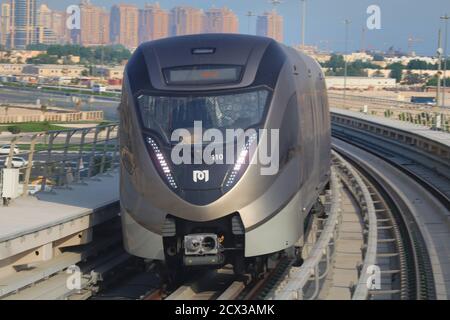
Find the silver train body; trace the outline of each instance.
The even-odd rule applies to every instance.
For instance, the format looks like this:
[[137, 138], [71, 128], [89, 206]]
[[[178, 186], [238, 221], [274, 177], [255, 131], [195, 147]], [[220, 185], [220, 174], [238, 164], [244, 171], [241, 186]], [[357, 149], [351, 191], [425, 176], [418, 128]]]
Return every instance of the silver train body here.
[[[330, 125], [328, 101], [324, 76], [317, 62], [308, 56], [268, 38], [240, 35], [210, 34], [177, 37], [149, 42], [142, 45], [135, 51], [125, 70], [122, 100], [120, 106], [120, 134], [121, 168], [120, 195], [124, 245], [131, 255], [157, 260], [163, 260], [172, 265], [194, 266], [203, 265], [217, 266], [229, 263], [237, 265], [254, 257], [260, 257], [292, 247], [303, 237], [305, 218], [330, 180]], [[231, 164], [174, 164], [171, 159], [172, 144], [168, 140], [173, 129], [189, 126], [196, 119], [208, 122], [207, 128], [222, 125], [221, 129], [241, 126], [259, 129], [279, 129], [279, 171], [272, 175], [262, 175], [259, 163], [244, 165], [229, 181], [235, 167]], [[195, 171], [203, 174], [195, 179]], [[203, 176], [208, 170], [208, 180]]]

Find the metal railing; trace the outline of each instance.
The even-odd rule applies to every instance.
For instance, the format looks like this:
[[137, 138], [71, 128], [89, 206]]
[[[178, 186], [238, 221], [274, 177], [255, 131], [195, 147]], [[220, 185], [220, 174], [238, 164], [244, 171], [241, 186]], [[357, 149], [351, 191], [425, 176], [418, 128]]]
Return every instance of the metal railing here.
[[430, 128], [435, 128], [439, 127], [442, 131], [450, 132], [450, 110], [446, 109], [439, 113], [433, 111], [432, 106], [425, 104], [418, 104], [390, 99], [374, 97], [351, 95], [347, 95], [345, 101], [343, 95], [329, 92], [328, 96], [331, 108], [332, 107], [349, 110], [363, 113], [412, 123], [426, 126]]
[[332, 168], [331, 175], [331, 189], [328, 195], [326, 212], [328, 216], [319, 238], [311, 250], [308, 257], [301, 267], [291, 267], [288, 273], [287, 278], [283, 280], [275, 291], [274, 300], [296, 300], [305, 299], [305, 290], [312, 280], [314, 284], [313, 293], [306, 297], [311, 300], [316, 298], [320, 291], [320, 281], [325, 278], [328, 273], [333, 260], [335, 241], [339, 228], [340, 204], [341, 200], [340, 191], [341, 188], [334, 168]]
[[335, 249], [335, 243], [339, 233], [340, 226], [341, 180], [358, 203], [364, 220], [365, 231], [364, 236], [364, 246], [362, 250], [364, 260], [358, 271], [359, 277], [357, 285], [352, 289], [352, 300], [362, 300], [370, 298], [370, 267], [375, 265], [377, 252], [377, 219], [373, 202], [368, 189], [362, 179], [349, 163], [333, 150], [333, 164], [331, 178], [331, 189], [328, 195], [329, 199], [328, 203], [329, 207], [326, 210], [328, 217], [318, 239], [314, 244], [302, 266], [290, 268], [286, 277], [276, 288], [273, 300], [286, 300], [315, 299], [320, 293], [320, 282], [325, 278], [333, 264]]
[[107, 125], [101, 125], [89, 128], [72, 129], [66, 130], [14, 135], [9, 142], [3, 141], [0, 145], [9, 144], [9, 155], [0, 155], [0, 168], [17, 168], [20, 173], [20, 183], [23, 187], [21, 194], [25, 196], [40, 191], [50, 191], [55, 188], [67, 186], [72, 183], [80, 183], [84, 180], [117, 168], [119, 164], [118, 146], [118, 124], [111, 124]]

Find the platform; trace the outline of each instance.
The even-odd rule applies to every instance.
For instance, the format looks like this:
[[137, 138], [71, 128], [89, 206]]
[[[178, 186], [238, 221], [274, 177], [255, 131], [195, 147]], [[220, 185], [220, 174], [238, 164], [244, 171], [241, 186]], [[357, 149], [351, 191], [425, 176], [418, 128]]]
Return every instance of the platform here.
[[362, 113], [336, 108], [330, 108], [330, 112], [340, 115], [352, 117], [371, 122], [378, 125], [390, 127], [402, 131], [416, 135], [439, 143], [448, 147], [450, 147], [450, 134], [442, 131], [433, 130], [425, 126], [411, 123], [409, 122], [375, 116]]
[[[31, 249], [47, 245], [52, 242], [57, 241], [74, 234], [90, 229], [95, 225], [119, 215], [119, 175], [117, 171], [85, 180], [84, 183], [71, 185], [67, 188], [55, 189], [51, 192], [41, 193], [35, 196], [20, 197], [12, 201], [9, 207], [0, 207], [0, 261]], [[77, 238], [81, 240], [89, 241], [89, 236], [80, 233]], [[53, 252], [43, 253], [44, 257], [51, 258]]]

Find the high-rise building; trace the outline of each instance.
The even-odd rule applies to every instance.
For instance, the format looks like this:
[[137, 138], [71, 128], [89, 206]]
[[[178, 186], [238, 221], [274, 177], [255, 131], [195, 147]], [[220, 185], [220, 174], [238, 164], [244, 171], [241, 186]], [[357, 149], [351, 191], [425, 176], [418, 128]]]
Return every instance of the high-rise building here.
[[2, 3], [0, 7], [0, 45], [3, 46], [7, 46], [7, 44], [10, 33], [11, 23], [10, 25], [11, 19], [11, 13], [10, 8], [11, 8], [9, 3]]
[[236, 14], [231, 10], [225, 7], [223, 8], [212, 8], [206, 11], [205, 13], [204, 28], [204, 32], [209, 33], [238, 33], [239, 25], [238, 18]]
[[38, 9], [37, 24], [37, 38], [36, 42], [44, 44], [56, 44], [58, 41], [56, 34], [53, 30], [52, 19], [52, 10], [45, 4], [41, 4]]
[[110, 19], [108, 11], [104, 9], [93, 5], [87, 0], [83, 0], [79, 6], [80, 8], [80, 30], [73, 30], [72, 37], [72, 41], [80, 44], [84, 46], [105, 45], [109, 43], [109, 33]]
[[117, 5], [114, 5], [111, 10], [110, 27], [110, 36], [111, 42], [116, 44], [120, 44], [128, 48], [134, 48], [138, 46], [139, 17], [139, 11], [137, 7], [133, 5], [125, 4], [121, 4]]
[[261, 15], [257, 17], [257, 21], [256, 32], [257, 35], [269, 37], [274, 39], [280, 42], [283, 42], [283, 17], [277, 14], [275, 10], [272, 10]]
[[67, 13], [64, 11], [59, 11], [53, 10], [52, 13], [51, 24], [51, 28], [54, 33], [55, 33], [58, 43], [63, 44], [64, 44], [70, 41], [69, 37], [70, 33], [70, 31], [67, 27], [66, 25], [66, 21], [68, 17]]
[[37, 11], [36, 0], [10, 0], [11, 22], [9, 46], [12, 48], [25, 49], [28, 45], [36, 43], [37, 37]]
[[169, 21], [170, 29], [170, 35], [173, 36], [180, 35], [195, 34], [202, 33], [204, 29], [204, 15], [203, 10], [196, 8], [191, 7], [177, 6], [172, 9], [170, 15], [170, 23]]
[[163, 38], [168, 37], [169, 33], [169, 13], [165, 10], [161, 9], [159, 3], [149, 4], [144, 7], [144, 9], [139, 10], [139, 43]]

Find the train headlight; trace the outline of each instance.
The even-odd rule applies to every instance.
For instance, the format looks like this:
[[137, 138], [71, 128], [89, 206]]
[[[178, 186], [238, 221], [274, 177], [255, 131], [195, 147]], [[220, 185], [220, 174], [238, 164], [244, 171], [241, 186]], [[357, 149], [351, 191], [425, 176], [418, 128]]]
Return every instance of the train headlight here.
[[217, 254], [219, 249], [219, 244], [218, 239], [216, 234], [191, 234], [184, 236], [184, 241], [185, 255], [200, 255]]
[[235, 183], [238, 175], [239, 175], [242, 168], [245, 164], [247, 158], [249, 158], [249, 154], [251, 145], [257, 140], [257, 134], [252, 134], [254, 135], [249, 136], [238, 156], [235, 164], [225, 183], [225, 187], [229, 188], [230, 187]]
[[151, 147], [155, 157], [168, 183], [173, 189], [177, 189], [178, 187], [174, 179], [169, 166], [164, 156], [156, 142], [151, 137], [147, 137], [147, 142], [150, 146]]

